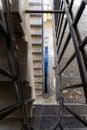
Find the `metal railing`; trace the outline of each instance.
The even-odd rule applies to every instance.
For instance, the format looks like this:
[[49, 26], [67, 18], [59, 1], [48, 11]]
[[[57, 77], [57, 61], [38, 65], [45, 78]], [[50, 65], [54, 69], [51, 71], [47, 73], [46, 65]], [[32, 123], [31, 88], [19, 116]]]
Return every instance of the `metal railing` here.
[[[5, 42], [7, 46], [7, 50], [8, 54], [6, 58], [8, 59], [8, 63], [7, 64], [9, 63], [9, 69], [11, 72], [7, 71], [9, 70], [5, 70], [1, 68], [0, 69], [0, 75], [2, 75], [8, 77], [12, 80], [13, 83], [14, 81], [15, 90], [17, 95], [18, 103], [13, 105], [14, 106], [8, 106], [8, 107], [1, 110], [0, 111], [0, 120], [4, 119], [5, 118], [9, 115], [13, 113], [18, 110], [23, 110], [21, 111], [23, 114], [23, 128], [21, 129], [30, 129], [28, 122], [28, 119], [26, 111], [25, 104], [28, 104], [34, 101], [31, 99], [24, 100], [22, 88], [21, 83], [21, 78], [19, 68], [17, 52], [17, 47], [16, 40], [15, 36], [14, 31], [12, 20], [12, 18], [10, 10], [10, 6], [11, 6], [9, 2], [9, 0], [2, 0], [2, 4], [4, 8], [3, 7], [1, 11], [0, 9], [1, 16], [0, 23], [0, 34], [1, 32], [0, 36], [1, 34], [5, 40]], [[10, 61], [13, 60], [14, 62], [14, 64]]]
[[[82, 15], [86, 7], [87, 1], [83, 0], [82, 1], [79, 7], [75, 17], [73, 15], [72, 6], [73, 8], [74, 0], [71, 0], [71, 2], [68, 0], [54, 0], [54, 9], [56, 10], [61, 9], [59, 10], [65, 11], [66, 16], [66, 18], [64, 14], [55, 14], [55, 25], [56, 37], [57, 55], [57, 64], [58, 72], [59, 82], [60, 94], [59, 100], [64, 99], [63, 92], [63, 90], [73, 89], [82, 87], [83, 88], [86, 101], [87, 103], [87, 56], [86, 52], [85, 47], [87, 43], [87, 35], [82, 41], [80, 33], [77, 26]], [[69, 65], [72, 63], [75, 58], [76, 58], [77, 64], [78, 64], [78, 68], [80, 73], [81, 82], [82, 82], [81, 84], [77, 84], [69, 86], [65, 88], [62, 84], [62, 80], [61, 79], [62, 75], [66, 68], [68, 69]], [[63, 59], [65, 52], [66, 51], [71, 39], [72, 39], [72, 43], [74, 47], [74, 52], [67, 62], [65, 64], [63, 68], [61, 70], [60, 68], [60, 64]], [[71, 110], [63, 103], [62, 107], [66, 109], [69, 112], [82, 123], [86, 126], [87, 126], [87, 121], [81, 119], [80, 115], [77, 114]], [[69, 31], [65, 39], [65, 33], [67, 29], [67, 25], [69, 27]], [[63, 42], [63, 38], [65, 41]], [[62, 46], [62, 49], [60, 49], [61, 47]], [[62, 42], [64, 43], [62, 45]]]

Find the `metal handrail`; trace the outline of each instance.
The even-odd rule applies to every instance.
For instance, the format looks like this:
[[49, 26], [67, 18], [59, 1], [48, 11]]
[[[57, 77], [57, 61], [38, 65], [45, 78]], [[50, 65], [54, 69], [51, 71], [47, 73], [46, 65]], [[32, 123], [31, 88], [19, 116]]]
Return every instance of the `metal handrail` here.
[[0, 110], [0, 120], [4, 119], [5, 118], [9, 115], [13, 113], [22, 107], [22, 104], [17, 104], [12, 106], [11, 106], [4, 109]]
[[[56, 39], [57, 51], [58, 61], [57, 63], [59, 67], [60, 65], [61, 60], [62, 62], [63, 55], [64, 55], [70, 40], [72, 38], [73, 43], [75, 52], [72, 55], [61, 70], [58, 69], [58, 76], [60, 77], [65, 69], [71, 64], [74, 59], [75, 58], [76, 58], [78, 65], [79, 70], [82, 83], [81, 84], [77, 84], [61, 88], [62, 84], [60, 84], [61, 91], [68, 89], [73, 89], [82, 87], [83, 88], [86, 100], [87, 102], [87, 55], [84, 48], [87, 43], [87, 36], [82, 40], [78, 29], [77, 26], [78, 23], [81, 17], [83, 12], [85, 9], [87, 2], [84, 0], [82, 0], [81, 4], [80, 5], [76, 14], [75, 18], [74, 19], [72, 9], [74, 1], [72, 0], [70, 4], [69, 0], [59, 0], [59, 4], [57, 0], [55, 0], [54, 3], [54, 5], [55, 9], [59, 9], [59, 7], [57, 5], [61, 5], [63, 1], [63, 5], [65, 12], [66, 16], [66, 20], [65, 21], [63, 17], [64, 16], [61, 16], [61, 20], [59, 20], [59, 18], [56, 13], [55, 16], [55, 24], [56, 28], [55, 26], [56, 34]], [[71, 110], [65, 105], [63, 103], [63, 107], [69, 112], [77, 119], [83, 124], [86, 126], [87, 126], [87, 122], [86, 120], [82, 120], [80, 116]], [[63, 46], [61, 51], [60, 48], [64, 37], [64, 35], [67, 25], [69, 25], [69, 32], [67, 36]], [[57, 31], [63, 26], [63, 29], [61, 33], [61, 35], [60, 36], [60, 31]], [[63, 24], [62, 26], [63, 20], [64, 22], [64, 26]], [[58, 23], [57, 21], [58, 19]], [[64, 96], [63, 97], [64, 99]]]
[[[25, 104], [30, 104], [30, 103], [34, 101], [32, 100], [26, 100], [26, 101], [24, 100], [22, 88], [21, 83], [21, 78], [19, 68], [18, 59], [16, 45], [16, 41], [13, 25], [12, 20], [12, 16], [10, 10], [10, 5], [9, 0], [4, 0], [1, 2], [5, 5], [3, 5], [5, 9], [5, 17], [4, 14], [4, 10], [3, 13], [3, 18], [5, 22], [5, 23], [2, 21], [0, 21], [0, 29], [1, 29], [0, 31], [4, 38], [6, 42], [8, 54], [7, 56], [9, 63], [9, 67], [11, 71], [12, 71], [12, 65], [10, 60], [12, 59], [9, 58], [11, 55], [14, 61], [14, 64], [15, 76], [13, 72], [9, 72], [8, 71], [1, 68], [0, 69], [0, 74], [1, 74], [10, 78], [13, 80], [15, 87], [18, 100], [18, 103], [17, 104], [12, 106], [8, 106], [8, 107], [1, 110], [0, 111], [0, 120], [4, 119], [6, 117], [12, 113], [13, 113], [19, 109], [20, 107], [21, 109], [19, 110], [22, 110], [23, 116], [23, 121], [24, 119], [23, 123], [26, 124], [26, 125], [28, 129], [29, 130], [28, 120], [25, 107]], [[4, 24], [6, 24], [6, 28], [5, 30]]]

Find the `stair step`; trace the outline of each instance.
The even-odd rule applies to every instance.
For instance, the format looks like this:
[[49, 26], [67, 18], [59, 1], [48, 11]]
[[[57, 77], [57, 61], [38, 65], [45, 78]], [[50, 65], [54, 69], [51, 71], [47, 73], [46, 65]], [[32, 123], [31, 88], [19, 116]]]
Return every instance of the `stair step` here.
[[[59, 116], [47, 115], [43, 116], [43, 113], [38, 117], [35, 117], [35, 115], [32, 119], [32, 125], [35, 127], [39, 128], [40, 126], [40, 129], [44, 129], [53, 127], [54, 124], [56, 124], [59, 118]], [[73, 129], [71, 128], [75, 129], [80, 128], [82, 129], [87, 128], [76, 119], [72, 117], [66, 118], [64, 117], [63, 121], [62, 122], [64, 130], [66, 129], [67, 130], [67, 127], [69, 129]], [[42, 111], [43, 112], [44, 111], [44, 107]], [[56, 128], [56, 130], [57, 130], [60, 128]]]
[[41, 93], [37, 93], [36, 91], [36, 96], [42, 96], [42, 91]]
[[42, 34], [41, 33], [37, 33], [36, 35], [36, 33], [32, 33], [31, 36], [42, 36]]
[[43, 89], [41, 88], [43, 87], [38, 88], [40, 87], [34, 89], [37, 91], [41, 90], [40, 91]]
[[[34, 67], [33, 65], [34, 75], [34, 77], [35, 81], [34, 79], [35, 86], [35, 90], [38, 91], [38, 94], [40, 94], [40, 91], [42, 96], [42, 90], [41, 92], [42, 88], [42, 82], [39, 82], [37, 81], [41, 80], [42, 76], [42, 66], [43, 62], [42, 64], [43, 60], [42, 57], [43, 53], [42, 46], [42, 13], [38, 13], [40, 12], [36, 13], [30, 13], [30, 20], [31, 34], [32, 42], [32, 46], [33, 52], [32, 50], [33, 59], [33, 63]], [[41, 10], [42, 8], [42, 0], [31, 0], [29, 1], [30, 7], [30, 9], [33, 10], [38, 10], [36, 9]], [[40, 85], [40, 89], [39, 87]], [[35, 93], [37, 94], [37, 92]]]
[[35, 67], [32, 69], [37, 70], [41, 70], [43, 68], [41, 67]]
[[41, 6], [41, 2], [37, 2], [29, 1], [29, 5], [32, 6]]
[[42, 84], [37, 84], [39, 85], [35, 85], [35, 90], [40, 91], [38, 90], [42, 90]]
[[30, 13], [30, 17], [36, 17], [37, 19], [37, 17], [41, 18], [42, 16], [42, 14], [40, 13]]
[[40, 51], [35, 51], [31, 53], [35, 54], [42, 54], [44, 52]]
[[35, 60], [37, 59], [33, 60], [33, 62], [42, 62], [42, 60]]
[[[63, 120], [63, 128], [83, 128], [81, 129], [86, 128], [82, 123], [75, 118], [73, 117], [64, 117]], [[85, 118], [83, 117], [82, 117], [83, 119]]]
[[37, 46], [38, 45], [42, 46], [42, 42], [32, 42], [32, 44]]
[[[49, 128], [53, 126], [57, 121], [59, 118], [60, 111], [59, 106], [60, 105], [52, 104], [43, 104], [45, 105], [38, 104], [34, 104], [34, 116], [33, 116], [31, 125], [33, 125], [33, 126], [38, 128], [40, 125], [40, 129], [44, 129], [49, 127]], [[62, 126], [64, 129], [65, 130], [87, 130], [87, 128], [75, 118], [71, 115], [69, 116], [66, 115], [65, 117], [65, 114], [62, 122]], [[78, 109], [76, 110], [80, 112], [78, 113], [80, 113], [83, 115], [83, 113], [82, 111], [82, 114], [80, 110], [81, 109], [85, 106], [84, 105], [76, 104], [78, 105], [74, 104], [66, 104], [68, 107], [70, 107], [68, 106], [75, 108], [73, 109]], [[87, 112], [85, 113], [84, 114], [84, 116], [82, 116], [81, 115], [82, 119], [85, 119], [85, 115], [86, 113], [87, 116]], [[56, 128], [56, 130], [61, 130], [58, 128]], [[85, 109], [87, 110], [86, 107]]]
[[33, 41], [32, 44], [35, 45], [41, 45], [42, 47], [42, 41]]
[[42, 27], [42, 24], [35, 24], [33, 23], [29, 25], [32, 27]]
[[[41, 19], [42, 21], [41, 17], [32, 17], [30, 23], [30, 25], [41, 25], [42, 24]], [[38, 30], [40, 29], [43, 30], [40, 28], [36, 28], [38, 27], [34, 28]], [[33, 31], [33, 26], [32, 29]]]
[[35, 73], [34, 77], [42, 77], [42, 73], [40, 76], [40, 74], [36, 75]]
[[[70, 103], [66, 103], [65, 105], [70, 109], [77, 113], [78, 114], [80, 114], [80, 116], [86, 116], [87, 114], [87, 106], [84, 104]], [[40, 109], [43, 109], [44, 106], [48, 112], [50, 108], [53, 110], [53, 114], [61, 114], [60, 113], [60, 105], [58, 104], [38, 104], [36, 105], [37, 104], [34, 105], [38, 111], [39, 112], [42, 110]], [[72, 116], [70, 113], [65, 110], [64, 111], [64, 116], [68, 116], [66, 117]], [[37, 114], [38, 116], [39, 113], [37, 113]], [[54, 112], [55, 110], [55, 113]]]
[[43, 7], [39, 6], [30, 5], [29, 10], [42, 10], [40, 9]]
[[34, 83], [42, 84], [42, 81], [37, 81]]

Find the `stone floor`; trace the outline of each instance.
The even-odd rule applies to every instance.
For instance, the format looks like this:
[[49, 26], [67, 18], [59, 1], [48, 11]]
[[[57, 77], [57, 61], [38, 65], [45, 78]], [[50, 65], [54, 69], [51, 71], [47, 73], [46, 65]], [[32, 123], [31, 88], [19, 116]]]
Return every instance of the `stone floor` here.
[[37, 96], [35, 103], [40, 104], [51, 103], [49, 104], [53, 103], [51, 104], [56, 104], [56, 102], [55, 95], [47, 97], [47, 98], [40, 95], [41, 96]]

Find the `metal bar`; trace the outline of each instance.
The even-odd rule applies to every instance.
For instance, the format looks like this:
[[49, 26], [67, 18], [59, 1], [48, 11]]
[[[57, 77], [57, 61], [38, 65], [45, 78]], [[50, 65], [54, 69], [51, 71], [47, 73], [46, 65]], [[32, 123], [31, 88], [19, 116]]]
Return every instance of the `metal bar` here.
[[[73, 59], [77, 56], [75, 55], [77, 54], [73, 53], [69, 60], [68, 60], [66, 64], [63, 68], [59, 73], [59, 75], [66, 69], [71, 62], [73, 60], [75, 60]], [[80, 47], [80, 50], [83, 49], [83, 48], [86, 43], [85, 43], [87, 39], [85, 38], [83, 42]], [[64, 49], [65, 49], [65, 48], [64, 47]], [[59, 60], [59, 62], [60, 62], [60, 61]]]
[[25, 104], [30, 104], [34, 102], [36, 100], [34, 99], [27, 99], [26, 101], [25, 99]]
[[7, 71], [0, 68], [0, 74], [2, 74], [8, 77], [13, 79], [15, 81], [17, 78], [15, 75]]
[[9, 39], [9, 38], [8, 34], [3, 25], [1, 21], [0, 22], [0, 31], [3, 36], [8, 39]]
[[86, 44], [87, 46], [87, 35], [84, 40], [82, 42], [80, 46], [81, 51], [83, 58], [86, 70], [87, 72], [87, 52], [84, 47], [85, 47]]
[[87, 36], [86, 36], [81, 45], [80, 49], [82, 50], [85, 46], [86, 44], [87, 46]]
[[61, 14], [59, 13], [64, 14], [65, 12], [66, 11], [58, 10], [46, 11], [47, 10], [25, 10], [25, 13], [57, 13]]
[[[63, 37], [64, 37], [64, 33], [68, 22], [70, 30], [70, 31], [67, 36], [65, 43], [61, 52], [60, 51], [60, 55], [58, 61], [58, 67], [59, 65], [59, 64], [62, 59], [64, 53], [66, 49], [71, 38], [72, 38], [75, 51], [65, 65], [61, 71], [59, 69], [59, 77], [60, 75], [60, 78], [62, 73], [65, 69], [71, 62], [76, 56], [77, 60], [77, 61], [79, 69], [82, 82], [82, 84], [80, 84], [69, 86], [65, 88], [62, 88], [60, 91], [67, 89], [78, 88], [83, 87], [84, 89], [85, 96], [86, 98], [86, 102], [87, 100], [87, 77], [86, 73], [85, 66], [87, 67], [87, 65], [84, 66], [83, 62], [84, 59], [85, 62], [84, 63], [87, 62], [87, 60], [86, 56], [85, 51], [83, 51], [84, 48], [87, 43], [87, 39], [86, 37], [83, 41], [80, 39], [79, 30], [77, 29], [77, 25], [82, 14], [84, 10], [85, 6], [86, 3], [87, 5], [87, 1], [85, 0], [83, 0], [77, 12], [75, 19], [74, 19], [73, 15], [72, 10], [69, 10], [68, 0], [63, 0], [65, 11], [66, 16], [67, 14], [66, 20], [63, 27], [64, 30], [62, 31], [61, 38], [58, 34], [57, 40], [59, 39], [61, 41], [58, 41], [60, 42], [56, 41], [56, 45], [58, 45], [57, 53], [59, 56], [59, 52]], [[87, 121], [80, 119], [82, 118], [67, 108], [65, 109], [68, 109], [69, 112], [82, 123], [86, 126], [87, 126]], [[71, 0], [72, 4], [71, 7], [73, 4], [74, 0]], [[61, 82], [59, 86], [63, 85], [62, 84]], [[57, 29], [56, 31], [58, 31]], [[61, 23], [62, 25], [62, 22]], [[61, 97], [61, 94], [60, 95]]]
[[77, 25], [82, 14], [86, 5], [85, 3], [86, 2], [82, 0], [81, 4], [76, 14], [75, 18], [74, 25]]
[[[59, 42], [59, 45], [58, 45], [57, 53], [58, 53], [63, 39], [63, 36], [67, 25], [67, 19], [65, 20], [65, 23], [63, 28], [63, 31]], [[72, 0], [70, 5], [69, 10], [71, 13], [72, 7], [73, 7], [74, 0]], [[58, 42], [58, 41], [57, 42]], [[58, 43], [57, 43], [58, 44]]]
[[65, 14], [63, 14], [61, 19], [59, 28], [58, 33], [57, 40], [58, 38], [57, 43], [58, 43], [61, 30], [63, 21], [64, 15]]
[[[56, 21], [56, 37], [57, 35], [57, 30], [59, 18], [59, 14], [54, 14], [57, 16]], [[56, 9], [55, 10], [61, 9], [60, 8], [61, 3], [60, 0], [58, 1], [60, 2], [56, 2]]]
[[59, 130], [64, 130], [63, 126], [60, 124], [59, 128], [61, 129]]
[[19, 67], [18, 60], [17, 52], [16, 45], [16, 40], [15, 36], [14, 29], [12, 21], [12, 15], [10, 9], [9, 0], [4, 0], [5, 4], [6, 12], [7, 28], [8, 32], [10, 38], [9, 41], [11, 44], [11, 45], [9, 49], [10, 50], [11, 47], [11, 49], [14, 62], [14, 67], [17, 78], [17, 80], [15, 82], [15, 86], [18, 99], [18, 102], [22, 104], [22, 109], [24, 121], [27, 122], [27, 120], [28, 120], [25, 106], [24, 101], [23, 93], [21, 83], [21, 79]]
[[19, 98], [18, 101], [19, 99], [19, 103], [21, 103], [23, 101], [22, 96], [21, 84], [20, 75], [18, 62], [17, 55], [16, 46], [15, 48], [16, 44], [15, 37], [13, 28], [11, 14], [10, 13], [10, 9], [9, 0], [4, 0], [6, 10], [6, 14], [7, 28], [8, 34], [10, 38], [9, 41], [6, 39], [7, 41], [6, 40], [7, 44], [9, 42], [12, 48], [11, 49], [14, 62], [15, 62], [14, 65], [15, 70], [17, 78], [16, 82], [17, 86], [16, 87], [18, 91], [17, 93]]
[[[82, 13], [83, 13], [83, 10], [85, 8], [85, 4], [84, 3], [82, 3], [82, 6], [81, 5], [76, 15], [75, 20], [74, 19], [73, 26], [75, 29], [77, 25]], [[68, 35], [66, 40], [67, 42], [65, 42], [63, 49], [62, 49], [61, 54], [60, 54], [59, 61], [58, 61], [58, 64], [60, 61], [66, 49], [65, 47], [67, 47], [68, 44], [70, 39], [70, 31]], [[78, 14], [79, 12], [80, 11], [81, 14]], [[72, 18], [70, 17], [70, 18]], [[82, 9], [81, 8], [82, 8]], [[81, 10], [81, 11], [80, 10]], [[68, 38], [69, 38], [69, 39]], [[68, 40], [68, 41], [67, 41]]]
[[[80, 73], [81, 78], [83, 85], [85, 95], [86, 99], [87, 102], [87, 77], [86, 72], [84, 67], [83, 62], [80, 51], [80, 48], [77, 46], [79, 46], [78, 39], [77, 39], [73, 25], [73, 24], [70, 14], [69, 14], [67, 5], [66, 0], [63, 0], [65, 7], [65, 11], [67, 15], [67, 19], [68, 21], [71, 34], [72, 38], [75, 51], [78, 65]], [[81, 5], [83, 5], [79, 7], [81, 8], [82, 6], [83, 8], [84, 2], [83, 0]], [[78, 19], [80, 18], [79, 16]]]
[[77, 85], [73, 85], [63, 88], [63, 90], [71, 89], [80, 88], [84, 85], [82, 84], [75, 84]]
[[[81, 52], [83, 59], [86, 70], [87, 72], [87, 61], [86, 63], [87, 59], [87, 53], [85, 49], [83, 48], [82, 47]], [[84, 40], [83, 43], [81, 37], [79, 30], [77, 26], [76, 25], [75, 29], [78, 41], [79, 41], [79, 42], [80, 47], [82, 43], [83, 45]], [[81, 8], [81, 5], [77, 12], [76, 16], [77, 21], [79, 19], [77, 17], [80, 17], [79, 12], [82, 14], [84, 10], [85, 6], [85, 4], [81, 4], [82, 6]], [[73, 16], [73, 12], [71, 12], [72, 18]], [[77, 22], [78, 24], [78, 21]]]
[[67, 47], [71, 37], [71, 36], [70, 32], [67, 37], [63, 48], [60, 54], [59, 58], [58, 63], [60, 63], [62, 57]]
[[[59, 14], [57, 22], [56, 35], [57, 38], [59, 36], [57, 36], [59, 32], [58, 31], [59, 26], [60, 26], [61, 14]], [[63, 6], [63, 0], [60, 5], [60, 10], [62, 10]], [[63, 13], [63, 15], [64, 15], [64, 14]]]
[[[64, 34], [67, 24], [67, 20], [66, 20], [64, 25], [63, 30], [59, 43], [57, 53], [58, 53], [63, 39]], [[56, 43], [57, 46], [58, 42], [57, 44], [58, 40]]]
[[85, 37], [85, 38], [82, 42], [81, 36], [77, 27], [75, 28], [77, 37], [79, 42], [81, 52], [83, 59], [86, 71], [87, 71], [87, 53], [85, 49], [86, 48], [84, 48], [87, 43], [87, 37]]
[[74, 53], [67, 62], [63, 68], [59, 73], [59, 75], [64, 71], [71, 62], [75, 57], [76, 56], [75, 53]]
[[2, 110], [0, 110], [0, 120], [4, 119], [6, 117], [12, 113], [16, 111], [20, 108], [21, 108], [22, 105], [20, 104], [16, 104], [18, 105], [14, 105], [6, 108]]
[[72, 8], [75, 0], [71, 0], [69, 11], [71, 15], [71, 16], [73, 20], [73, 17]]
[[69, 108], [64, 105], [64, 108], [69, 112], [77, 119], [84, 125], [87, 126], [87, 120], [80, 119], [82, 118], [74, 112], [69, 109]]

